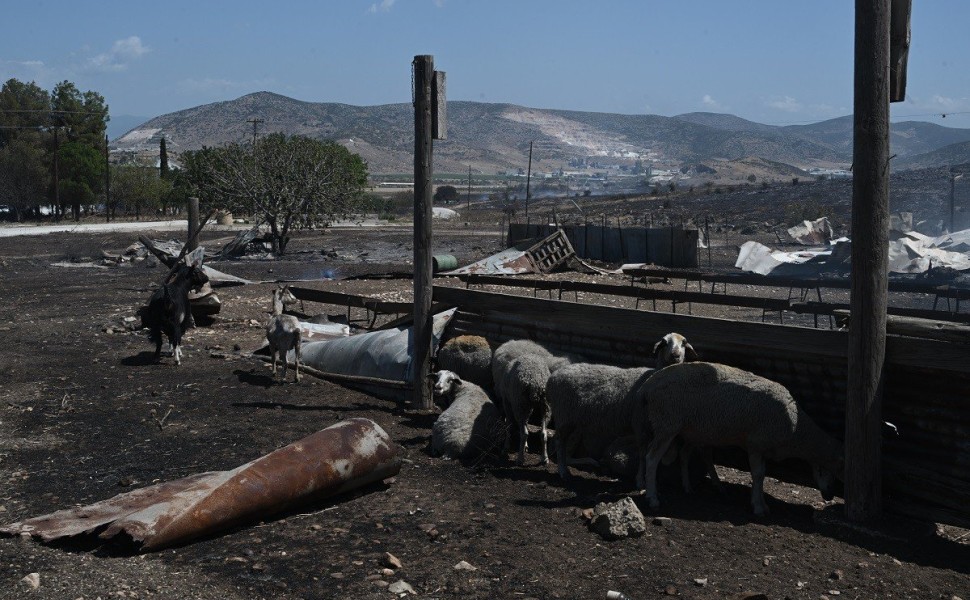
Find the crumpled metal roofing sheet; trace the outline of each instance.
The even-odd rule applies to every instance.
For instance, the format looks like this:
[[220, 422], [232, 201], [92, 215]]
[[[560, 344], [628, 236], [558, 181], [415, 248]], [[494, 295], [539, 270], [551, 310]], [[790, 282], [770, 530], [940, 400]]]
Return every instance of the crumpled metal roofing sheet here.
[[168, 547], [298, 505], [318, 500], [396, 475], [401, 467], [400, 448], [380, 426], [368, 419], [357, 418], [340, 422], [260, 458], [228, 471], [208, 472], [135, 490], [91, 505], [63, 510], [2, 527], [0, 533], [12, 535], [28, 534], [46, 541], [93, 533], [105, 540], [124, 534], [146, 552]]

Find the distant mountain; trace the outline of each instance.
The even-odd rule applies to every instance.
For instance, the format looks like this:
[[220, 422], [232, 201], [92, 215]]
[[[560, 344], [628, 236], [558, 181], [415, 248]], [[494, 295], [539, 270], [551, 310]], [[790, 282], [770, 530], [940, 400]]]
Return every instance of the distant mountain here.
[[[970, 130], [964, 129], [949, 128], [926, 122], [904, 121], [890, 124], [890, 151], [900, 157], [907, 157], [925, 153], [956, 143], [970, 140]], [[853, 135], [853, 120], [850, 115], [809, 125], [788, 126], [784, 128], [789, 132], [832, 147], [851, 156]]]
[[150, 119], [152, 117], [127, 115], [111, 115], [107, 127], [107, 134], [110, 139], [114, 139], [135, 128]]
[[923, 154], [902, 158], [897, 158], [892, 161], [893, 171], [931, 168], [955, 166], [970, 163], [970, 140], [949, 145]]
[[[489, 174], [525, 168], [531, 141], [534, 148], [533, 170], [544, 171], [579, 168], [598, 169], [631, 165], [638, 160], [657, 169], [680, 169], [683, 165], [761, 157], [802, 170], [816, 166], [847, 166], [851, 162], [852, 122], [849, 116], [811, 125], [779, 127], [755, 123], [735, 116], [710, 113], [689, 113], [675, 117], [597, 113], [529, 108], [514, 105], [457, 101], [448, 103], [448, 140], [435, 141], [435, 172], [464, 173], [470, 165], [475, 171]], [[260, 119], [257, 135], [279, 132], [336, 140], [367, 160], [371, 173], [410, 173], [413, 169], [413, 107], [406, 103], [364, 107], [343, 104], [305, 102], [268, 92], [258, 92], [233, 100], [200, 106], [147, 120], [113, 142], [119, 152], [157, 152], [158, 138], [165, 135], [170, 153], [233, 142], [247, 143], [253, 136], [252, 119]], [[970, 141], [970, 130], [945, 128], [927, 123], [906, 122], [892, 125], [893, 152], [901, 157], [922, 153], [961, 141]]]
[[728, 114], [704, 112], [695, 112], [675, 116], [674, 119], [724, 130], [742, 132], [751, 132], [764, 133], [776, 131], [778, 127], [756, 123], [733, 115]]

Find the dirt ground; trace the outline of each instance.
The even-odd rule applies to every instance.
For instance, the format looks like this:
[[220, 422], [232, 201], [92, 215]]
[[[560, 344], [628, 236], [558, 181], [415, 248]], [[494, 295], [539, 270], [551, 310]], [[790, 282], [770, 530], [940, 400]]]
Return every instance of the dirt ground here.
[[[466, 465], [430, 457], [427, 448], [434, 417], [309, 376], [299, 384], [273, 384], [266, 363], [236, 356], [233, 349], [252, 350], [263, 341], [263, 322], [272, 283], [218, 289], [224, 309], [212, 325], [189, 331], [179, 368], [168, 357], [153, 365], [145, 331], [128, 331], [125, 321], [147, 298], [163, 271], [140, 264], [104, 269], [50, 266], [123, 249], [136, 239], [132, 234], [55, 234], [0, 240], [0, 524], [106, 498], [145, 485], [210, 470], [229, 469], [350, 416], [374, 419], [405, 449], [401, 474], [384, 484], [180, 547], [140, 556], [111, 545], [73, 543], [48, 546], [29, 539], [0, 537], [0, 598], [105, 599], [394, 598], [387, 585], [404, 579], [420, 598], [605, 598], [607, 590], [620, 590], [633, 600], [656, 597], [731, 598], [753, 591], [767, 598], [970, 598], [970, 536], [966, 530], [891, 519], [871, 530], [843, 524], [839, 501], [825, 504], [814, 490], [766, 480], [772, 515], [760, 521], [750, 515], [748, 474], [724, 469], [724, 494], [705, 487], [687, 496], [674, 481], [662, 481], [663, 507], [653, 514], [634, 496], [648, 518], [670, 517], [642, 536], [609, 543], [589, 531], [581, 510], [633, 493], [630, 485], [579, 471], [572, 487], [562, 485], [553, 465], [539, 467], [534, 453], [524, 468], [511, 463]], [[408, 228], [338, 230], [300, 235], [286, 260], [229, 262], [217, 267], [234, 275], [263, 280], [409, 271], [412, 249]], [[435, 253], [455, 254], [461, 263], [487, 255], [501, 245], [495, 231], [458, 229], [435, 234]], [[409, 279], [319, 282], [320, 288], [409, 300]], [[387, 551], [403, 564], [392, 575], [382, 572]], [[40, 575], [37, 590], [21, 579], [32, 573]], [[757, 318], [761, 315], [719, 314], [737, 318]], [[455, 570], [461, 560], [476, 570]], [[630, 302], [586, 297], [581, 301]], [[157, 417], [172, 410], [162, 426]], [[726, 262], [733, 250], [719, 251]]]

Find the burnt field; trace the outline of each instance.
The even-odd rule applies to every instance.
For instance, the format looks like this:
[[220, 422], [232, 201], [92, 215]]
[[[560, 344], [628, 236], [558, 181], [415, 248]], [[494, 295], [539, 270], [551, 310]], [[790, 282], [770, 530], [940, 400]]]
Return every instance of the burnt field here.
[[[267, 363], [245, 356], [262, 343], [272, 283], [217, 289], [224, 307], [214, 322], [187, 333], [181, 367], [168, 358], [154, 365], [145, 331], [131, 330], [129, 321], [165, 272], [139, 264], [104, 269], [50, 266], [121, 250], [137, 239], [133, 234], [56, 234], [0, 240], [0, 525], [101, 499], [144, 486], [205, 471], [229, 469], [352, 416], [373, 419], [403, 447], [404, 466], [392, 481], [172, 549], [138, 556], [122, 546], [81, 541], [44, 545], [30, 539], [0, 538], [0, 598], [100, 598], [393, 598], [387, 586], [403, 580], [422, 598], [605, 598], [607, 590], [620, 590], [631, 598], [741, 598], [746, 591], [768, 598], [953, 598], [970, 596], [970, 537], [965, 530], [892, 518], [874, 529], [855, 528], [840, 522], [841, 502], [825, 503], [814, 489], [766, 479], [771, 516], [755, 520], [749, 507], [749, 474], [721, 468], [725, 492], [703, 487], [686, 496], [674, 477], [661, 480], [662, 508], [653, 513], [634, 495], [649, 522], [645, 535], [608, 543], [589, 530], [582, 510], [632, 494], [632, 485], [579, 471], [572, 487], [561, 483], [552, 464], [540, 467], [533, 453], [523, 468], [510, 463], [463, 464], [431, 457], [427, 449], [434, 417], [308, 375], [301, 383], [273, 384]], [[345, 229], [299, 235], [285, 260], [228, 262], [215, 266], [228, 273], [256, 280], [409, 272], [412, 248], [409, 228]], [[478, 223], [435, 232], [434, 253], [455, 255], [462, 264], [500, 249], [495, 212]], [[365, 279], [315, 284], [336, 291], [409, 301], [409, 279]], [[761, 318], [758, 311], [696, 307], [694, 312], [733, 318]], [[732, 264], [736, 248], [715, 247], [714, 265]], [[606, 283], [625, 283], [626, 278], [569, 274]], [[631, 300], [589, 297], [583, 301], [629, 305]], [[388, 567], [385, 552], [400, 559], [400, 567]], [[215, 246], [226, 234], [203, 234]], [[38, 573], [39, 588], [21, 580]], [[320, 307], [323, 312], [340, 313], [340, 307]], [[455, 569], [462, 560], [474, 569]], [[927, 298], [910, 298], [919, 307]]]

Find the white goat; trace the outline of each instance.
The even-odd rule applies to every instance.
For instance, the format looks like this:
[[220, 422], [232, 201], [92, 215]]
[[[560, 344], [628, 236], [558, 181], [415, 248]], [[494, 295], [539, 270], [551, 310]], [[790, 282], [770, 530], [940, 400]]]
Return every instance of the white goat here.
[[301, 332], [298, 319], [290, 315], [283, 315], [283, 305], [297, 301], [287, 286], [275, 288], [272, 294], [272, 313], [266, 325], [266, 336], [269, 346], [272, 362], [272, 372], [275, 380], [277, 372], [277, 353], [282, 359], [282, 374], [281, 381], [285, 381], [288, 364], [287, 359], [287, 353], [292, 349], [295, 355], [295, 383], [300, 381], [299, 365], [301, 354]]

